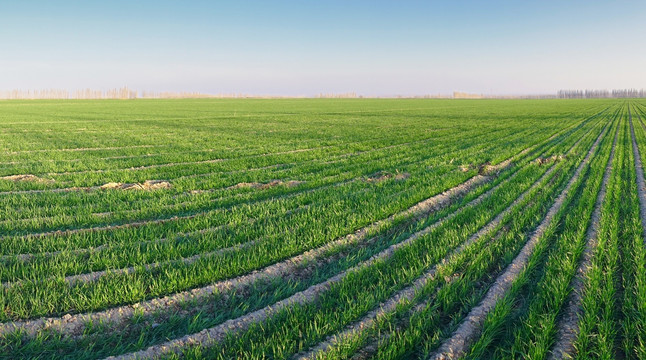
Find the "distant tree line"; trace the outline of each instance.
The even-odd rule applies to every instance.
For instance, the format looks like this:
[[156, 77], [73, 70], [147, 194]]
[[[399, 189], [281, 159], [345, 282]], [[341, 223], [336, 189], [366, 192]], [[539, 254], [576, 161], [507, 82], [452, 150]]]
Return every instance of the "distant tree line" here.
[[[257, 95], [237, 93], [206, 94], [198, 92], [170, 92], [138, 91], [123, 87], [122, 88], [105, 90], [84, 89], [72, 91], [57, 89], [35, 90], [24, 90], [18, 89], [6, 91], [0, 90], [0, 99], [162, 99], [185, 98], [302, 98], [308, 96], [285, 96]], [[553, 98], [574, 99], [597, 98], [646, 98], [646, 90], [626, 89], [614, 90], [560, 90], [557, 94], [529, 95], [490, 95], [478, 94], [456, 91], [451, 95], [398, 95], [387, 97], [402, 98], [443, 98], [466, 99], [546, 99]], [[319, 93], [314, 97], [321, 98], [359, 98], [370, 97], [351, 92], [345, 93]]]
[[0, 99], [126, 99], [149, 98], [192, 98], [215, 97], [242, 97], [245, 95], [239, 94], [230, 94], [212, 95], [202, 94], [198, 92], [154, 92], [146, 91], [140, 92], [125, 87], [117, 89], [102, 90], [84, 89], [72, 91], [57, 89], [35, 90], [24, 90], [18, 89], [6, 91], [0, 91]]
[[356, 92], [348, 92], [346, 93], [320, 93], [315, 97], [320, 98], [355, 98], [364, 97], [362, 96], [358, 96]]
[[646, 97], [646, 91], [643, 89], [639, 90], [633, 89], [616, 89], [611, 91], [607, 90], [560, 90], [557, 95], [558, 98], [574, 99], [579, 98], [642, 98]]

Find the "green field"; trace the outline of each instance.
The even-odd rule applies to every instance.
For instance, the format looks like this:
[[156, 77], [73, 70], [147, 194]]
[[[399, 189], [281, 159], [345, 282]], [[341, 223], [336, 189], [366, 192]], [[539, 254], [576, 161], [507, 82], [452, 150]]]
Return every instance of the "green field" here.
[[440, 359], [646, 358], [646, 270], [644, 172], [640, 155], [646, 154], [646, 101], [635, 100], [223, 99], [158, 100], [0, 101], [0, 358], [79, 359], [193, 358]]

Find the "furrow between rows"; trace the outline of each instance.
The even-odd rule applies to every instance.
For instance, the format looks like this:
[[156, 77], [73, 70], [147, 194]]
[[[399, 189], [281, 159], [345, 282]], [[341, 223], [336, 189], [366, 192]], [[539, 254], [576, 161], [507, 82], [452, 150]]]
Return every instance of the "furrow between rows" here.
[[[137, 269], [150, 270], [164, 266], [175, 264], [180, 264], [189, 265], [201, 259], [251, 247], [262, 239], [256, 239], [241, 243], [232, 245], [225, 248], [218, 249], [199, 254], [191, 255], [185, 258], [171, 259], [165, 261], [150, 263], [140, 263], [126, 268], [100, 270], [66, 276], [64, 281], [71, 285], [96, 281], [102, 277], [109, 275], [128, 274], [135, 272]], [[87, 254], [94, 253], [106, 247], [104, 246], [91, 249], [80, 249], [67, 253]], [[511, 164], [511, 158], [497, 165], [498, 167], [491, 170], [498, 171], [508, 168]], [[174, 238], [164, 238], [143, 242], [139, 242], [140, 245], [150, 243], [162, 244]], [[4, 282], [1, 286], [14, 286], [23, 282], [21, 279], [16, 281]], [[409, 213], [403, 213], [399, 216], [406, 216], [412, 213], [419, 212], [424, 213], [424, 209], [420, 210], [414, 206]], [[525, 155], [530, 149], [528, 148], [514, 157], [515, 158]], [[28, 260], [30, 255], [21, 255], [22, 260]], [[51, 256], [62, 252], [50, 252]], [[467, 186], [473, 187], [471, 184]]]
[[429, 357], [435, 360], [454, 359], [464, 356], [472, 343], [477, 337], [488, 313], [493, 309], [499, 299], [503, 297], [526, 265], [534, 249], [552, 221], [561, 208], [569, 191], [593, 156], [599, 144], [606, 133], [607, 128], [605, 126], [567, 184], [565, 188], [559, 195], [541, 222], [515, 259], [495, 281], [491, 288], [487, 292], [480, 304], [471, 310], [464, 320], [450, 338], [443, 342], [439, 349]]
[[507, 216], [545, 179], [552, 175], [557, 166], [554, 162], [551, 167], [537, 180], [504, 210], [488, 223], [471, 236], [457, 248], [415, 280], [411, 285], [400, 291], [383, 303], [376, 309], [369, 312], [363, 318], [341, 332], [331, 336], [326, 340], [305, 353], [297, 354], [294, 358], [303, 359], [314, 359], [319, 353], [324, 352], [338, 342], [359, 332], [366, 328], [373, 326], [377, 319], [395, 310], [399, 306], [406, 302], [414, 300], [416, 293], [435, 277], [438, 267], [452, 261], [456, 256], [464, 251], [468, 247], [496, 229], [501, 223], [503, 219]]
[[[212, 328], [206, 329], [200, 332], [154, 346], [136, 353], [122, 355], [114, 358], [121, 359], [144, 358], [156, 357], [164, 354], [181, 352], [184, 347], [194, 344], [205, 346], [219, 342], [224, 336], [234, 334], [243, 331], [253, 324], [260, 322], [270, 317], [279, 310], [296, 305], [309, 303], [328, 290], [333, 285], [343, 280], [347, 274], [369, 266], [377, 261], [382, 261], [392, 256], [396, 250], [411, 243], [418, 238], [427, 234], [457, 214], [457, 211], [441, 221], [415, 233], [402, 242], [395, 244], [364, 262], [348, 270], [342, 272], [324, 282], [320, 283], [279, 302], [236, 319], [229, 320]], [[469, 203], [465, 207], [476, 205], [496, 189], [492, 189], [485, 194]], [[491, 228], [486, 227], [475, 236], [480, 236]]]
[[[357, 321], [341, 332], [331, 336], [305, 353], [296, 354], [295, 358], [302, 359], [313, 359], [346, 341], [377, 324], [378, 320], [392, 313], [401, 306], [415, 300], [419, 291], [425, 287], [428, 282], [434, 279], [439, 268], [457, 260], [462, 252], [477, 241], [490, 233], [499, 231], [501, 222], [506, 219], [514, 208], [518, 207], [528, 196], [556, 170], [556, 162], [551, 167], [505, 209], [487, 224], [469, 237], [466, 241], [414, 281], [412, 285], [402, 290]], [[393, 332], [385, 332], [376, 339], [363, 347], [355, 358], [362, 359], [375, 351], [379, 342], [384, 341], [391, 336]], [[413, 314], [421, 311], [429, 300], [428, 299], [414, 306], [409, 312]], [[586, 133], [578, 139], [565, 153], [566, 158], [576, 146], [585, 138]], [[499, 234], [486, 241], [490, 243], [496, 241]], [[449, 281], [450, 283], [459, 275], [454, 273]]]
[[613, 167], [613, 163], [617, 141], [619, 133], [619, 128], [617, 128], [613, 141], [610, 155], [605, 170], [601, 186], [596, 200], [595, 207], [591, 217], [591, 222], [587, 230], [586, 237], [586, 246], [582, 254], [582, 258], [576, 271], [576, 276], [572, 281], [571, 287], [572, 291], [570, 298], [565, 308], [557, 325], [558, 329], [555, 343], [552, 348], [550, 356], [552, 360], [567, 358], [571, 358], [574, 352], [574, 342], [579, 332], [578, 322], [581, 310], [582, 294], [584, 287], [584, 279], [591, 264], [593, 253], [597, 245], [602, 205], [605, 200], [609, 181]]
[[[646, 245], [646, 182], [644, 178], [644, 173], [642, 161], [636, 139], [632, 118], [632, 114], [629, 107], [628, 111], [629, 113], [629, 120], [631, 135], [633, 152], [636, 171], [636, 176], [638, 196], [640, 205], [640, 213], [643, 231], [643, 238]], [[641, 122], [642, 127], [646, 130], [646, 126]]]

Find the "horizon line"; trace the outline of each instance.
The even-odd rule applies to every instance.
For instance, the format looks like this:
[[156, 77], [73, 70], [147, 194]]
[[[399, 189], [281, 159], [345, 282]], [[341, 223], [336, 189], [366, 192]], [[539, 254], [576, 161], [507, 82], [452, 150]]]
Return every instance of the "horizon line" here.
[[562, 90], [552, 93], [500, 94], [490, 94], [455, 91], [449, 94], [445, 93], [374, 95], [360, 94], [354, 91], [344, 92], [320, 92], [314, 95], [304, 95], [258, 94], [239, 92], [211, 93], [205, 93], [197, 91], [160, 91], [134, 90], [126, 86], [119, 88], [97, 90], [89, 88], [72, 90], [64, 89], [22, 89], [0, 90], [0, 99], [7, 100], [44, 100], [67, 99], [71, 100], [128, 99], [161, 99], [184, 98], [257, 98], [262, 99], [301, 98], [376, 98], [393, 99], [397, 98], [458, 99], [500, 99], [556, 98], [646, 98], [646, 89], [615, 89], [611, 90], [603, 89], [590, 89]]

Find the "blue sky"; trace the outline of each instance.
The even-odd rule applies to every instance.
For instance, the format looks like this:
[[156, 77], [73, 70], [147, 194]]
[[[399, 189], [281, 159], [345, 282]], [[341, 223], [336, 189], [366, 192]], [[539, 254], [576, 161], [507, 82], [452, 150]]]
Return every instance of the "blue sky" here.
[[454, 90], [492, 94], [550, 93], [565, 88], [646, 88], [646, 1], [458, 1], [315, 1], [311, 0], [291, 1], [63, 1], [0, 0], [0, 89], [85, 88], [107, 89], [125, 85], [138, 90], [198, 91], [209, 93], [242, 93], [288, 95], [312, 95], [322, 92], [355, 92], [368, 95], [425, 94], [449, 93]]

